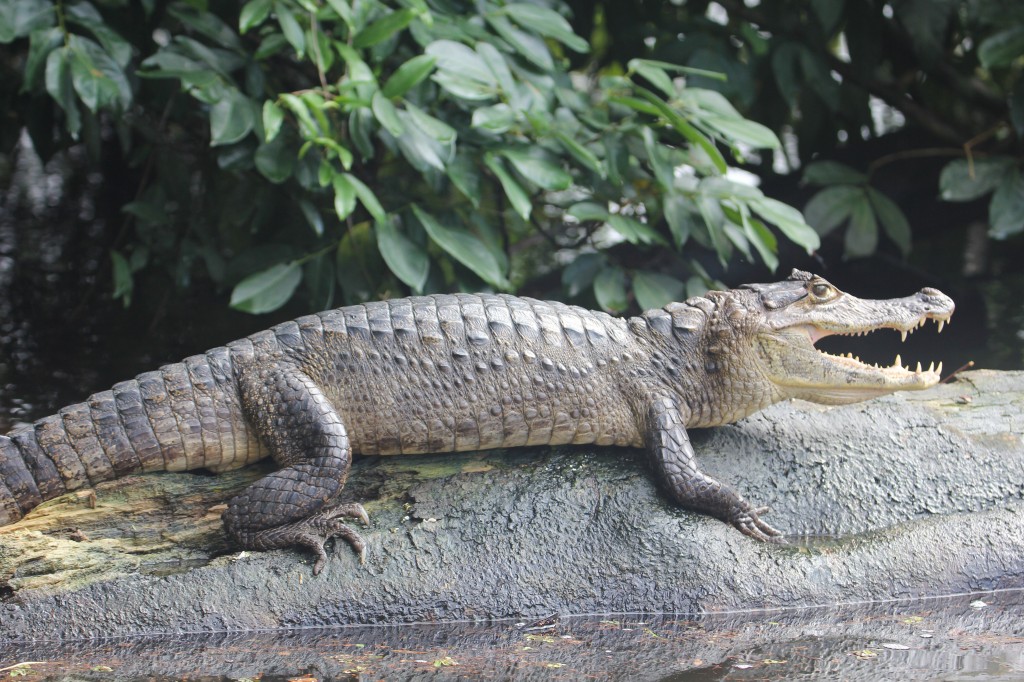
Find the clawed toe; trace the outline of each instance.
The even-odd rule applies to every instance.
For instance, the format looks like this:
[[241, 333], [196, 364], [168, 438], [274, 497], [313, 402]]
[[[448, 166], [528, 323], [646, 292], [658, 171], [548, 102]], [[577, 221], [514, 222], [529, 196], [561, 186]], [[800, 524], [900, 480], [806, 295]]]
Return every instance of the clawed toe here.
[[760, 519], [759, 515], [768, 511], [767, 507], [745, 509], [736, 514], [731, 520], [732, 525], [744, 534], [760, 541], [776, 544], [786, 544], [783, 533], [766, 522]]
[[349, 503], [347, 504], [340, 504], [332, 507], [325, 512], [325, 517], [330, 519], [339, 518], [354, 518], [360, 520], [364, 526], [369, 526], [369, 518], [367, 513], [362, 505], [357, 503]]

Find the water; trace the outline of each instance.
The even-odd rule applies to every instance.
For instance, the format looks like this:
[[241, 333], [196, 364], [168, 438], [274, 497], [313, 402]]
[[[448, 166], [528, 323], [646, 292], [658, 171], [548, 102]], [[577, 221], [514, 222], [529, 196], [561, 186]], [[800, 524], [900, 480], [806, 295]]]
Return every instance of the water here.
[[456, 680], [460, 679], [527, 680], [657, 680], [681, 682], [716, 680], [1016, 680], [1024, 676], [1024, 622], [1020, 617], [1024, 593], [1013, 591], [939, 599], [853, 606], [689, 616], [615, 615], [548, 619], [543, 623], [448, 624], [365, 627], [56, 643], [0, 651], [4, 667], [22, 664], [33, 680], [318, 680]]

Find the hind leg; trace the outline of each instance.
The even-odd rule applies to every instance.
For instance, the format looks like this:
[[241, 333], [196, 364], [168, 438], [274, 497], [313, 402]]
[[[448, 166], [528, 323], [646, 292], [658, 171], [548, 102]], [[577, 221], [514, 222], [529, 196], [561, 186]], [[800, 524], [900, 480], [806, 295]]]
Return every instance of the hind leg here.
[[339, 415], [313, 380], [295, 367], [275, 367], [245, 369], [239, 378], [243, 408], [247, 418], [267, 445], [281, 469], [258, 480], [229, 502], [223, 518], [227, 533], [243, 548], [262, 550], [301, 546], [316, 554], [315, 575], [321, 571], [326, 561], [325, 542], [333, 537], [341, 537], [350, 544], [363, 560], [366, 545], [356, 532], [341, 520], [354, 517], [368, 524], [366, 512], [359, 504], [332, 505], [342, 490], [350, 468], [351, 449], [346, 431]]

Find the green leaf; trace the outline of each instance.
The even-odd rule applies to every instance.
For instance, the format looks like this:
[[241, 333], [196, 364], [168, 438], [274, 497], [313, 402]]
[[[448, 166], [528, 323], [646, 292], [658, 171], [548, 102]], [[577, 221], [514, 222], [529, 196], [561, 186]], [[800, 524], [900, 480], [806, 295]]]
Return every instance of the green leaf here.
[[348, 0], [327, 0], [327, 5], [329, 5], [345, 23], [351, 32], [354, 21], [352, 9]]
[[516, 122], [516, 113], [506, 103], [500, 103], [492, 106], [475, 108], [473, 112], [471, 125], [475, 128], [480, 128], [498, 134], [508, 131]]
[[741, 210], [742, 222], [745, 234], [750, 242], [757, 250], [762, 260], [768, 268], [774, 272], [777, 268], [779, 263], [777, 254], [777, 240], [773, 234], [762, 221], [752, 218], [747, 207], [742, 205]]
[[567, 189], [572, 183], [572, 176], [558, 165], [547, 159], [539, 156], [535, 156], [523, 150], [515, 149], [506, 149], [501, 152], [503, 156], [509, 160], [517, 172], [525, 178], [543, 188], [552, 191], [559, 191]]
[[680, 194], [667, 194], [664, 199], [664, 215], [671, 231], [676, 248], [680, 250], [688, 240], [694, 229], [695, 225], [694, 207], [690, 200]]
[[418, 55], [403, 63], [386, 81], [381, 89], [385, 97], [392, 98], [403, 96], [407, 92], [425, 79], [433, 72], [437, 62], [437, 58], [430, 55]]
[[284, 2], [279, 1], [274, 3], [274, 11], [276, 15], [283, 34], [285, 38], [295, 51], [300, 58], [305, 54], [305, 34], [303, 30], [292, 12]]
[[432, 240], [448, 254], [474, 272], [490, 285], [500, 289], [510, 289], [511, 285], [505, 276], [496, 258], [479, 237], [461, 228], [444, 227], [430, 214], [413, 204], [412, 209]]
[[582, 222], [607, 222], [610, 217], [610, 214], [606, 206], [593, 202], [581, 202], [571, 206], [567, 209], [566, 214], [573, 217]]
[[397, 229], [393, 220], [386, 220], [375, 224], [378, 247], [383, 258], [388, 267], [401, 281], [407, 285], [416, 293], [421, 293], [428, 277], [430, 262], [426, 251], [420, 246], [410, 240]]
[[90, 39], [75, 35], [70, 35], [68, 40], [72, 81], [75, 89], [84, 104], [94, 113], [101, 108], [109, 108], [118, 112], [126, 110], [132, 102], [132, 91], [125, 74], [119, 65], [101, 46]]
[[296, 117], [298, 121], [300, 131], [304, 138], [314, 138], [323, 135], [326, 131], [321, 130], [320, 126], [314, 118], [306, 100], [289, 93], [282, 93], [279, 97], [281, 101]]
[[489, 43], [481, 41], [476, 44], [476, 52], [484, 61], [500, 88], [509, 99], [515, 97], [517, 92], [516, 82], [512, 74], [505, 56], [499, 50]]
[[795, 243], [803, 247], [810, 253], [819, 248], [821, 231], [813, 228], [804, 220], [804, 216], [796, 209], [780, 201], [766, 197], [762, 197], [750, 202], [750, 207], [769, 222], [773, 223], [785, 236]]
[[1010, 116], [1010, 120], [1016, 132], [1019, 139], [1024, 137], [1024, 84], [1018, 82], [1008, 97], [1008, 104]]
[[210, 113], [211, 146], [231, 144], [242, 139], [253, 129], [255, 122], [255, 106], [251, 100], [236, 89], [232, 88], [227, 91], [227, 95], [211, 108]]
[[634, 86], [637, 94], [654, 106], [663, 117], [679, 132], [688, 140], [703, 149], [719, 172], [724, 174], [728, 168], [724, 158], [715, 146], [713, 142], [701, 133], [665, 102], [654, 93], [639, 86]]
[[323, 219], [319, 212], [313, 203], [305, 199], [299, 199], [298, 202], [299, 207], [314, 233], [318, 236], [322, 236], [324, 232], [324, 224]]
[[371, 107], [375, 117], [382, 126], [392, 135], [396, 137], [401, 135], [405, 132], [405, 128], [398, 116], [397, 110], [392, 102], [379, 90], [374, 93], [371, 103]]
[[593, 284], [594, 293], [598, 303], [604, 310], [612, 312], [620, 312], [626, 309], [629, 303], [626, 287], [626, 275], [619, 267], [609, 266], [601, 270], [594, 279]]
[[466, 155], [457, 155], [446, 167], [446, 174], [460, 192], [469, 199], [474, 208], [479, 208], [480, 190], [480, 173], [479, 166]]
[[284, 264], [277, 264], [268, 269], [250, 275], [237, 284], [232, 291], [230, 306], [235, 309], [253, 314], [270, 312], [279, 308], [289, 300], [302, 279], [302, 268], [295, 262]]
[[272, 100], [269, 99], [264, 102], [262, 110], [262, 120], [264, 132], [264, 142], [271, 142], [278, 134], [284, 119], [284, 110]]
[[505, 6], [502, 10], [522, 27], [561, 42], [571, 49], [579, 53], [587, 53], [590, 45], [582, 38], [575, 34], [569, 22], [556, 12], [546, 7], [523, 3], [514, 3]]
[[629, 71], [639, 74], [664, 93], [668, 97], [673, 99], [676, 95], [676, 91], [672, 79], [667, 75], [665, 71], [654, 63], [643, 59], [630, 59], [627, 65]]
[[438, 40], [428, 45], [423, 52], [436, 59], [436, 66], [440, 71], [449, 73], [463, 80], [491, 88], [492, 92], [496, 92], [498, 83], [494, 75], [482, 57], [476, 52], [464, 44], [449, 40]]
[[364, 301], [375, 296], [378, 292], [381, 281], [387, 271], [387, 267], [380, 253], [375, 234], [370, 221], [362, 221], [352, 225], [345, 231], [336, 251], [336, 259], [335, 274], [338, 282], [349, 301]]
[[332, 179], [332, 184], [335, 196], [334, 199], [334, 206], [339, 220], [344, 221], [355, 209], [357, 196], [355, 186], [350, 180], [348, 174], [335, 174]]
[[377, 81], [372, 70], [357, 51], [347, 44], [336, 42], [335, 48], [346, 64], [348, 68], [348, 78], [352, 83], [369, 84], [375, 85]]
[[181, 2], [171, 2], [168, 8], [168, 13], [192, 31], [208, 39], [210, 43], [237, 52], [242, 51], [242, 45], [234, 29], [222, 20], [213, 12], [206, 10], [205, 4]]
[[417, 15], [416, 10], [405, 8], [390, 13], [374, 22], [358, 33], [353, 40], [353, 47], [357, 49], [365, 49], [388, 39], [398, 32], [406, 28]]
[[893, 4], [897, 19], [910, 38], [910, 42], [925, 67], [929, 69], [935, 68], [937, 62], [943, 55], [951, 14], [960, 4], [959, 0], [902, 0]]
[[811, 0], [811, 7], [827, 37], [831, 38], [839, 24], [844, 8], [845, 0]]
[[1015, 168], [1007, 174], [994, 193], [989, 208], [989, 220], [990, 224], [989, 233], [994, 239], [1005, 239], [1024, 231], [1024, 178], [1019, 169]]
[[532, 203], [526, 192], [505, 168], [499, 158], [488, 152], [485, 156], [485, 164], [494, 174], [498, 179], [515, 212], [524, 220], [528, 220], [532, 209]]
[[425, 112], [421, 109], [410, 102], [406, 102], [406, 113], [413, 124], [431, 138], [436, 141], [446, 145], [455, 143], [457, 135], [456, 130], [443, 121]]
[[897, 204], [886, 195], [871, 187], [867, 187], [866, 192], [877, 218], [881, 223], [883, 229], [890, 239], [895, 242], [904, 256], [908, 254], [911, 248], [911, 228], [904, 214]]
[[548, 48], [544, 41], [535, 35], [527, 33], [517, 28], [502, 15], [494, 14], [488, 14], [485, 18], [492, 28], [526, 60], [545, 73], [551, 73], [554, 69], [554, 61]]
[[644, 126], [641, 132], [648, 163], [660, 185], [667, 190], [673, 188], [675, 184], [675, 168], [670, 158], [671, 150], [657, 140], [654, 130], [648, 126]]
[[1016, 161], [1008, 157], [993, 157], [984, 159], [974, 159], [973, 163], [965, 159], [954, 160], [946, 165], [941, 172], [939, 183], [941, 198], [947, 201], [972, 201], [992, 192], [1006, 176]]
[[744, 119], [736, 119], [717, 116], [701, 116], [702, 122], [716, 130], [732, 142], [744, 143], [756, 148], [775, 149], [781, 148], [781, 142], [772, 130], [759, 123]]
[[818, 161], [807, 164], [803, 176], [803, 181], [809, 184], [823, 186], [844, 184], [853, 185], [867, 184], [868, 179], [867, 175], [845, 164], [833, 161]]
[[[402, 153], [413, 167], [420, 172], [425, 174], [435, 170], [444, 172], [448, 160], [454, 156], [454, 139], [450, 137], [448, 142], [442, 144], [435, 136], [428, 134], [411, 113], [411, 111], [398, 111], [399, 116], [405, 128], [405, 133], [396, 140]], [[430, 119], [437, 123], [441, 123], [424, 113], [420, 112], [423, 117]], [[448, 128], [449, 133], [454, 136], [454, 131]], [[406, 104], [411, 108], [412, 104]]]
[[77, 139], [81, 126], [81, 116], [79, 111], [72, 81], [70, 63], [71, 52], [69, 47], [63, 47], [52, 51], [47, 58], [46, 63], [45, 80], [46, 90], [64, 111], [66, 120], [66, 128], [73, 138]]
[[608, 225], [631, 243], [636, 244], [664, 244], [665, 242], [661, 236], [649, 226], [639, 221], [620, 214], [611, 214], [608, 219]]
[[[648, 65], [655, 67], [668, 72], [676, 72], [688, 75], [698, 76], [712, 80], [724, 82], [728, 81], [728, 76], [721, 72], [687, 66], [670, 62], [648, 59], [643, 59], [642, 61]], [[689, 88], [690, 91], [695, 90], [695, 88]]]
[[685, 283], [671, 276], [659, 273], [639, 272], [634, 275], [633, 284], [633, 289], [636, 300], [642, 310], [648, 310], [662, 307], [670, 302], [684, 300], [685, 296]]
[[561, 281], [569, 297], [575, 297], [591, 287], [596, 275], [605, 264], [605, 257], [598, 253], [583, 253], [576, 256], [572, 262], [562, 271]]
[[1012, 26], [983, 40], [978, 49], [978, 56], [981, 63], [985, 68], [1001, 67], [1008, 66], [1024, 53], [1024, 26], [1020, 25]]
[[727, 265], [732, 252], [730, 243], [722, 238], [725, 218], [720, 201], [712, 197], [704, 195], [698, 195], [696, 202], [705, 225], [708, 236], [722, 266]]
[[292, 176], [295, 168], [297, 159], [294, 147], [289, 142], [290, 135], [281, 134], [269, 141], [260, 145], [254, 155], [254, 162], [258, 171], [269, 180], [276, 184], [282, 183]]
[[335, 290], [335, 284], [334, 259], [327, 253], [322, 253], [306, 262], [304, 269], [304, 280], [310, 299], [311, 306], [315, 310], [325, 310], [332, 307]]
[[371, 189], [355, 176], [345, 172], [344, 176], [353, 187], [360, 201], [376, 222], [383, 222], [387, 220], [387, 214], [374, 193]]
[[817, 193], [807, 204], [804, 211], [807, 221], [820, 236], [824, 236], [846, 221], [851, 215], [856, 205], [868, 202], [862, 187], [847, 185], [836, 185], [824, 189]]
[[4, 0], [0, 5], [0, 44], [9, 43], [16, 39], [30, 35], [35, 30], [46, 28], [54, 24], [56, 13], [54, 4], [45, 0]]
[[876, 251], [878, 239], [878, 230], [875, 215], [869, 201], [865, 200], [855, 204], [850, 215], [850, 225], [846, 232], [844, 241], [845, 249], [844, 254], [846, 258], [868, 256]]
[[133, 289], [133, 284], [132, 270], [127, 259], [118, 250], [111, 250], [110, 254], [112, 265], [112, 270], [114, 290], [112, 295], [115, 300], [122, 299], [125, 307], [130, 306]]
[[88, 1], [73, 4], [65, 5], [65, 18], [68, 23], [82, 27], [89, 31], [97, 39], [104, 49], [122, 69], [126, 67], [132, 58], [132, 47], [124, 38], [110, 27], [95, 8]]
[[602, 179], [607, 178], [607, 171], [600, 159], [592, 152], [568, 134], [558, 130], [554, 130], [552, 134], [570, 155], [583, 165], [595, 173]]
[[20, 92], [25, 93], [33, 91], [44, 79], [47, 57], [63, 43], [63, 33], [57, 28], [49, 28], [36, 31], [31, 34], [29, 51], [25, 67], [24, 78]]
[[255, 27], [263, 23], [268, 17], [273, 4], [272, 0], [251, 0], [243, 5], [240, 13], [239, 24], [239, 32], [243, 34]]
[[[785, 101], [792, 107], [796, 106], [803, 84], [803, 80], [800, 70], [800, 51], [805, 48], [794, 42], [783, 42], [773, 50], [771, 60], [772, 72], [779, 91]], [[834, 4], [837, 0], [824, 0], [830, 4]]]

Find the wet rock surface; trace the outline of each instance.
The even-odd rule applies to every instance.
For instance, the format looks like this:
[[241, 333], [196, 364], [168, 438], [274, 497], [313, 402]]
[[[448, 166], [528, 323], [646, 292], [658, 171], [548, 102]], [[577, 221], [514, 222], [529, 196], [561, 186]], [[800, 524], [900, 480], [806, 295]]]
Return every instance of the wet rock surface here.
[[757, 503], [771, 505], [770, 522], [796, 536], [785, 546], [758, 544], [716, 520], [675, 508], [655, 488], [642, 451], [592, 448], [524, 449], [465, 455], [360, 459], [343, 497], [366, 504], [372, 525], [362, 531], [371, 549], [362, 567], [346, 544], [336, 546], [322, 575], [312, 577], [310, 557], [296, 552], [237, 553], [227, 545], [218, 518], [224, 502], [267, 469], [258, 467], [223, 475], [161, 474], [129, 478], [48, 502], [17, 525], [0, 528], [0, 645], [37, 640], [162, 635], [297, 627], [538, 617], [549, 614], [686, 613], [914, 597], [1024, 587], [1024, 373], [976, 371], [924, 393], [898, 395], [856, 405], [828, 408], [801, 403], [778, 405], [735, 425], [693, 434], [701, 466]]

